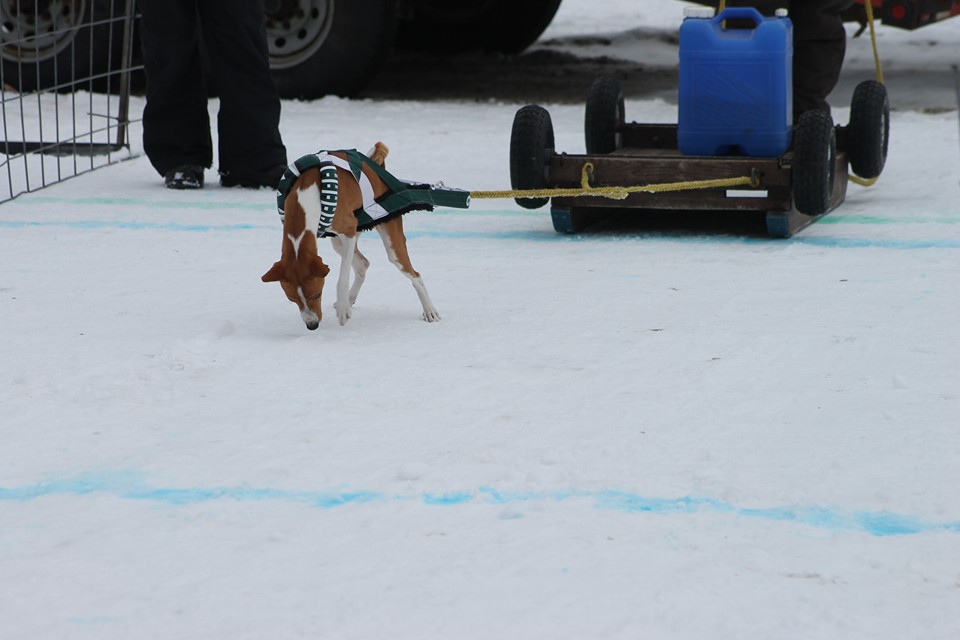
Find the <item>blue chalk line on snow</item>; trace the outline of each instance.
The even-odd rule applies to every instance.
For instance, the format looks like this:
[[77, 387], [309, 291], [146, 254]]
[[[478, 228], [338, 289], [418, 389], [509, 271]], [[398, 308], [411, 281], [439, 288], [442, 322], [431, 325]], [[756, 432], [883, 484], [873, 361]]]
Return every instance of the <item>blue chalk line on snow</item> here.
[[791, 506], [760, 508], [739, 507], [729, 502], [703, 497], [656, 498], [620, 490], [520, 492], [503, 491], [492, 487], [481, 487], [472, 491], [457, 491], [448, 493], [394, 494], [377, 491], [325, 491], [260, 488], [245, 485], [237, 486], [176, 488], [151, 486], [136, 472], [92, 473], [19, 487], [0, 487], [0, 501], [25, 502], [52, 496], [84, 496], [102, 494], [126, 500], [138, 500], [182, 506], [222, 500], [284, 502], [325, 509], [374, 503], [409, 502], [438, 507], [452, 507], [469, 504], [514, 505], [537, 503], [557, 503], [574, 500], [592, 500], [595, 509], [631, 513], [664, 514], [688, 514], [710, 512], [741, 517], [800, 524], [826, 530], [863, 532], [875, 536], [889, 536], [944, 532], [960, 534], [960, 522], [933, 522], [904, 514], [836, 509], [817, 506]]
[[[712, 236], [635, 235], [625, 234], [608, 236], [578, 235], [559, 235], [551, 231], [537, 230], [519, 230], [515, 231], [416, 229], [405, 232], [408, 238], [434, 238], [460, 240], [499, 240], [536, 241], [557, 243], [564, 242], [621, 242], [632, 238], [655, 239], [662, 242], [689, 244], [753, 244], [784, 245], [789, 244], [846, 249], [862, 249], [877, 248], [901, 250], [960, 249], [960, 240], [946, 239], [909, 239], [799, 236], [785, 240], [772, 241], [766, 238], [756, 238]], [[256, 230], [276, 230], [275, 224], [234, 223], [212, 224], [168, 222], [91, 220], [54, 221], [0, 220], [0, 228], [20, 229], [33, 228], [61, 228], [85, 231], [112, 229], [137, 231], [186, 232], [198, 233], [251, 231]]]

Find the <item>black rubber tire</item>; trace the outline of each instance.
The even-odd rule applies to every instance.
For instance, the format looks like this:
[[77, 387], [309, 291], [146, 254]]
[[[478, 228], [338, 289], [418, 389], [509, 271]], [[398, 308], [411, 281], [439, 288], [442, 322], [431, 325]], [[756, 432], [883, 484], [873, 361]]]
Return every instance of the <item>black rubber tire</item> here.
[[77, 0], [65, 3], [39, 0], [33, 10], [21, 10], [29, 4], [16, 0], [0, 0], [0, 55], [2, 62], [3, 83], [23, 92], [51, 89], [66, 92], [81, 89], [116, 92], [120, 81], [116, 78], [91, 80], [92, 76], [119, 68], [123, 28], [123, 6], [110, 0]]
[[836, 131], [830, 114], [824, 111], [815, 110], [806, 112], [801, 115], [794, 129], [793, 165], [792, 169], [794, 206], [801, 213], [813, 216], [821, 215], [829, 210], [835, 179]]
[[625, 119], [624, 97], [620, 84], [616, 79], [610, 76], [602, 76], [593, 81], [586, 104], [584, 128], [587, 154], [609, 154], [622, 146], [621, 128]]
[[454, 53], [472, 50], [506, 53], [520, 53], [540, 36], [552, 20], [561, 0], [474, 0], [467, 2], [444, 0], [414, 0], [411, 10], [401, 22], [397, 40], [397, 47], [414, 51]]
[[[515, 116], [512, 129], [510, 145], [510, 174], [512, 189], [542, 189], [547, 187], [549, 178], [549, 161], [555, 146], [552, 122], [548, 111], [538, 105], [527, 105], [518, 110]], [[528, 209], [537, 209], [547, 204], [550, 198], [517, 198], [516, 202], [521, 206]]]
[[884, 85], [876, 81], [866, 81], [858, 84], [854, 92], [851, 105], [850, 121], [847, 128], [847, 149], [851, 170], [858, 176], [865, 179], [873, 179], [880, 175], [885, 164], [888, 148], [890, 111], [888, 94]]
[[[388, 55], [395, 39], [399, 13], [397, 0], [301, 0], [297, 2], [269, 3], [266, 18], [267, 35], [271, 69], [279, 94], [283, 98], [315, 99], [330, 94], [350, 96], [360, 91], [376, 73]], [[309, 5], [309, 11], [303, 11], [303, 4]]]

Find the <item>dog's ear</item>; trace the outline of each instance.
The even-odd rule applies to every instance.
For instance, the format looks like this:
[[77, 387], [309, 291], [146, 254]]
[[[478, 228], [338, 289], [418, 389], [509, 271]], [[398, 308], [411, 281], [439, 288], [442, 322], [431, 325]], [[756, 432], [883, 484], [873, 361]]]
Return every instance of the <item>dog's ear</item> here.
[[272, 282], [281, 281], [284, 269], [281, 262], [277, 261], [260, 279], [264, 282]]
[[328, 266], [318, 257], [316, 260], [311, 263], [311, 275], [324, 278], [329, 274], [330, 270]]

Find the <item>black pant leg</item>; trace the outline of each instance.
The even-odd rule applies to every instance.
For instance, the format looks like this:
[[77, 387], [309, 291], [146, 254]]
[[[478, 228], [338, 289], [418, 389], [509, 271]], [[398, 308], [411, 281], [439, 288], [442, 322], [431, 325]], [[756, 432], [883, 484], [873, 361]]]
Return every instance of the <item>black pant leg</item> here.
[[831, 111], [826, 99], [836, 85], [839, 78], [845, 54], [846, 34], [840, 12], [850, 4], [850, 0], [798, 0], [790, 3], [790, 16], [794, 26], [794, 53], [793, 76], [794, 98], [794, 118], [809, 110]]
[[278, 129], [281, 105], [270, 71], [263, 10], [259, 0], [198, 0], [203, 35], [219, 85], [220, 109], [218, 114], [219, 154], [219, 168], [221, 172], [246, 177], [274, 165], [287, 165], [286, 152]]
[[838, 81], [845, 54], [846, 35], [840, 12], [853, 4], [851, 0], [730, 0], [726, 6], [752, 6], [765, 15], [772, 16], [777, 8], [787, 8], [794, 29], [793, 48], [793, 99], [794, 122], [801, 113], [811, 110], [831, 111], [826, 99]]
[[196, 0], [139, 0], [141, 19], [140, 28], [146, 81], [146, 104], [143, 117], [143, 142], [145, 152], [156, 170], [162, 175], [177, 165], [191, 164], [209, 167], [212, 163], [212, 147], [207, 102], [207, 91], [203, 77], [198, 45], [199, 41]]

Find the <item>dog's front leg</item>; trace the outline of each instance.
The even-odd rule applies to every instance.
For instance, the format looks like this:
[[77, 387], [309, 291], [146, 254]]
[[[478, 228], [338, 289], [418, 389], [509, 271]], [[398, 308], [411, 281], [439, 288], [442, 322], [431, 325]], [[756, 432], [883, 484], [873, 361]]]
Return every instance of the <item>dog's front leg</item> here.
[[[370, 264], [368, 259], [360, 252], [356, 246], [353, 261], [354, 277], [349, 294], [349, 300], [351, 305], [355, 305], [359, 292], [365, 280], [365, 276]], [[343, 245], [340, 236], [332, 236], [331, 241], [333, 246], [342, 259], [343, 255]]]
[[338, 235], [333, 243], [334, 247], [340, 255], [341, 263], [337, 286], [337, 296], [335, 307], [340, 325], [344, 325], [352, 314], [352, 302], [350, 293], [350, 282], [357, 242], [357, 236]]
[[353, 261], [354, 276], [353, 283], [350, 289], [349, 298], [351, 306], [355, 304], [360, 290], [365, 280], [365, 276], [370, 264], [368, 259], [361, 253], [358, 247], [355, 249]]

